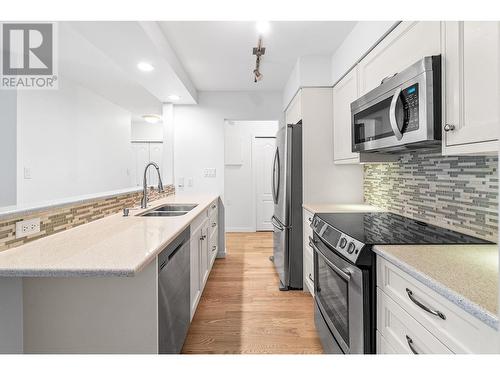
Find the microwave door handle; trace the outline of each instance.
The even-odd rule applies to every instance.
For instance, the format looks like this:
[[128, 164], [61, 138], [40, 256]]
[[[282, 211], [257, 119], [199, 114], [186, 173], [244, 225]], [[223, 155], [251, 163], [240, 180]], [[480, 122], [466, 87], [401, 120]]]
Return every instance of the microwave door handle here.
[[400, 87], [398, 87], [395, 92], [390, 105], [389, 114], [389, 119], [391, 127], [397, 140], [401, 140], [403, 136], [399, 127], [397, 123], [396, 116], [396, 105], [402, 91]]

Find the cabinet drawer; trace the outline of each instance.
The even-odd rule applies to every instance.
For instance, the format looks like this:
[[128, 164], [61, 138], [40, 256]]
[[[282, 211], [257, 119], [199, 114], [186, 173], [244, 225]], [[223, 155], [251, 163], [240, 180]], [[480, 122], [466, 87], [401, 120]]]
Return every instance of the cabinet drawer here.
[[442, 343], [396, 303], [379, 288], [377, 288], [377, 328], [389, 345], [393, 348], [395, 353], [410, 354], [452, 354], [451, 350]]
[[218, 231], [214, 231], [210, 237], [208, 252], [209, 254], [210, 264], [214, 264], [213, 263], [217, 255], [218, 249]]
[[214, 218], [217, 219], [218, 208], [218, 204], [217, 200], [214, 200], [209, 206], [208, 210], [208, 214], [210, 218]]
[[218, 232], [218, 224], [217, 215], [212, 215], [209, 219], [209, 224], [208, 222], [209, 228], [209, 235], [211, 236], [216, 232]]
[[[415, 319], [455, 353], [496, 353], [498, 349], [497, 338], [498, 332], [483, 323], [394, 265], [381, 257], [377, 257], [377, 286], [395, 301]], [[444, 319], [426, 311], [410, 299], [409, 292], [413, 299], [433, 310], [443, 314]]]

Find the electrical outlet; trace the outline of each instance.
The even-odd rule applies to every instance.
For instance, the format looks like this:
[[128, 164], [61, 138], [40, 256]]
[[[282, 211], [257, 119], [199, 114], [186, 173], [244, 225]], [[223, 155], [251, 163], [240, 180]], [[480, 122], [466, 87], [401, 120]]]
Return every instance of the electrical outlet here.
[[24, 220], [16, 222], [16, 238], [20, 238], [24, 237], [40, 232], [40, 218], [36, 218], [28, 220]]
[[213, 178], [216, 177], [216, 168], [205, 168], [204, 171], [204, 177], [209, 177]]

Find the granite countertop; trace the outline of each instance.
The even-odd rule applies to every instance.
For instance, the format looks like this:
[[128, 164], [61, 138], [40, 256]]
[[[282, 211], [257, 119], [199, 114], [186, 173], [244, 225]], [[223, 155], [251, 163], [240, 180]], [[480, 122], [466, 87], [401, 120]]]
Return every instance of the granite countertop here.
[[383, 212], [387, 210], [374, 206], [366, 204], [343, 204], [321, 203], [304, 203], [302, 207], [312, 213], [338, 213], [361, 212]]
[[376, 245], [373, 249], [375, 253], [384, 258], [466, 311], [490, 326], [498, 330], [498, 245]]
[[[147, 265], [201, 213], [218, 197], [214, 195], [173, 195], [150, 203], [147, 209], [131, 209], [129, 217], [123, 217], [121, 213], [109, 216], [29, 243], [21, 246], [0, 252], [0, 276], [25, 277], [76, 277], [99, 276], [133, 276]], [[185, 215], [174, 217], [141, 217], [136, 215], [166, 203], [190, 203], [199, 205]]]

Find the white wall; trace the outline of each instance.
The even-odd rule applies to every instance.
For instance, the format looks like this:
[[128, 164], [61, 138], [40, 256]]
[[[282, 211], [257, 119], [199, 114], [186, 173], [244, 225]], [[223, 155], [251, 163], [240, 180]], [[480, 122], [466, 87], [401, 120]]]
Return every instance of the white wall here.
[[282, 108], [284, 111], [299, 89], [303, 87], [313, 87], [332, 86], [331, 73], [331, 56], [302, 56], [298, 58], [289, 78], [286, 83], [283, 92], [283, 99]]
[[0, 179], [1, 183], [0, 194], [0, 207], [5, 206], [11, 206], [16, 204], [16, 118], [17, 114], [16, 110], [17, 92], [12, 90], [0, 90]]
[[22, 278], [0, 278], [0, 354], [16, 354], [23, 353], [23, 301]]
[[331, 58], [331, 75], [332, 83], [335, 83], [344, 75], [365, 55], [399, 23], [395, 21], [359, 21], [344, 41], [334, 53]]
[[278, 121], [225, 121], [225, 141], [234, 142], [241, 138], [241, 149], [242, 161], [241, 165], [225, 165], [225, 184], [224, 189], [226, 213], [226, 230], [238, 232], [245, 231], [256, 231], [256, 212], [254, 172], [252, 166], [252, 143], [255, 136], [275, 136], [279, 125]]
[[152, 124], [144, 122], [137, 122], [133, 121], [131, 125], [131, 140], [140, 142], [157, 141], [163, 141], [163, 124], [161, 121], [155, 124]]
[[[174, 148], [175, 152], [174, 167], [177, 191], [183, 193], [177, 188], [179, 177], [184, 177], [186, 186], [189, 178], [193, 178], [193, 187], [185, 187], [183, 191], [193, 193], [205, 193], [224, 194], [224, 120], [228, 119], [237, 120], [280, 120], [283, 116], [281, 109], [282, 97], [281, 92], [220, 92], [199, 92], [198, 98], [199, 104], [195, 106], [184, 105], [174, 106], [174, 117], [175, 135]], [[215, 178], [203, 177], [203, 168], [216, 168], [217, 175]]]
[[[66, 79], [60, 78], [59, 90], [26, 90], [18, 93], [17, 107], [18, 129], [18, 205], [22, 206], [82, 195], [128, 188], [134, 185], [132, 173], [133, 163], [131, 140], [131, 114], [127, 111], [104, 98]], [[24, 168], [30, 168], [31, 179], [24, 178]]]

